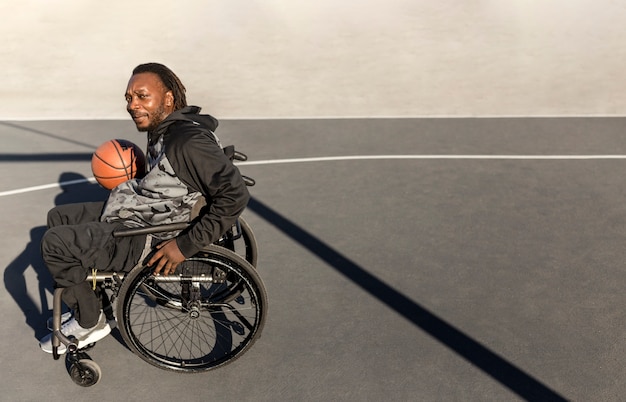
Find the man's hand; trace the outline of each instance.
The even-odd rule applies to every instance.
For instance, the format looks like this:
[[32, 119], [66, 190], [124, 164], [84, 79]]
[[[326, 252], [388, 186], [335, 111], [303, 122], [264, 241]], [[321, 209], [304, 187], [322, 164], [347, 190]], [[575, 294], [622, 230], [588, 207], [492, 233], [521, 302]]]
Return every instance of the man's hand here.
[[156, 246], [156, 251], [146, 265], [152, 267], [156, 264], [153, 271], [154, 275], [159, 275], [161, 272], [166, 276], [174, 272], [178, 265], [186, 259], [178, 247], [175, 238], [161, 243]]

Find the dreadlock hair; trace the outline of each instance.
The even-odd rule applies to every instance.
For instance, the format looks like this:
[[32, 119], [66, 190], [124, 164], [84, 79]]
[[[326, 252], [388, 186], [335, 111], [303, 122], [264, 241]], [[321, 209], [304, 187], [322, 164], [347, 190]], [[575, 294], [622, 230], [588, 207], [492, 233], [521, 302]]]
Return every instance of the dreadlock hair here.
[[185, 96], [186, 89], [174, 72], [164, 65], [157, 63], [144, 63], [146, 64], [141, 64], [134, 68], [132, 75], [143, 73], [153, 73], [158, 75], [161, 81], [167, 90], [171, 91], [174, 99], [174, 111], [181, 109], [187, 106], [186, 95]]

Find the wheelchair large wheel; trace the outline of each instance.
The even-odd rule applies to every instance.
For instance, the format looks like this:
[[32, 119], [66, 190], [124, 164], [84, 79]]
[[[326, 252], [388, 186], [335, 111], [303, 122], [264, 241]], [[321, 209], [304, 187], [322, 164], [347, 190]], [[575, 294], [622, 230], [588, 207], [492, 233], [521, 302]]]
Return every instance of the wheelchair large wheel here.
[[[248, 223], [240, 217], [239, 219], [241, 228], [244, 246], [245, 248], [240, 255], [244, 255], [243, 256], [252, 266], [257, 267], [258, 249], [256, 239], [252, 230]], [[233, 250], [239, 254], [237, 249]]]
[[230, 231], [225, 237], [216, 244], [223, 247], [227, 248], [242, 257], [256, 268], [258, 255], [258, 249], [256, 239], [251, 228], [245, 220], [241, 216], [238, 219], [238, 233], [233, 233], [235, 230]]
[[175, 274], [154, 277], [150, 267], [137, 267], [126, 276], [121, 286], [117, 303], [117, 315], [121, 334], [128, 347], [146, 362], [164, 369], [183, 372], [199, 372], [217, 368], [233, 361], [249, 349], [262, 332], [267, 312], [267, 294], [262, 281], [255, 269], [245, 260], [231, 251], [215, 245], [211, 245], [196, 255], [180, 264]]

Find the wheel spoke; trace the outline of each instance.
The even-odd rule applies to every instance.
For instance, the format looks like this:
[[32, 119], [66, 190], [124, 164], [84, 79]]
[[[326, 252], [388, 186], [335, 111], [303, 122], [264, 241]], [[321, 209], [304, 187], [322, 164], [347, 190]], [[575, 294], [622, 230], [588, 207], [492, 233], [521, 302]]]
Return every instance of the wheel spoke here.
[[[125, 278], [118, 303], [118, 315], [124, 315], [120, 327], [123, 338], [138, 355], [150, 363], [163, 368], [188, 371], [201, 371], [218, 367], [235, 359], [249, 348], [259, 335], [264, 323], [267, 298], [262, 282], [251, 265], [231, 252], [213, 245], [209, 250], [183, 262], [177, 272], [181, 279], [155, 282], [148, 269]], [[210, 281], [204, 280], [197, 282], [187, 278], [214, 278]]]

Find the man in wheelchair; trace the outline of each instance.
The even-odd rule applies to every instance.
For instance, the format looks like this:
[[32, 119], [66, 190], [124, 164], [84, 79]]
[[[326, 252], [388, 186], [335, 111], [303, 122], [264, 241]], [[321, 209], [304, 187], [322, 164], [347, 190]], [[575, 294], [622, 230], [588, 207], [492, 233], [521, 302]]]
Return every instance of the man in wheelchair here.
[[[126, 89], [127, 110], [140, 132], [147, 132], [147, 171], [145, 176], [125, 182], [113, 189], [105, 202], [83, 203], [58, 206], [48, 213], [48, 229], [41, 242], [42, 256], [57, 286], [64, 288], [63, 301], [74, 314], [64, 316], [63, 335], [77, 338], [79, 349], [97, 341], [110, 333], [111, 329], [101, 308], [99, 299], [90, 283], [85, 281], [89, 270], [128, 271], [141, 261], [152, 267], [155, 275], [168, 275], [174, 272], [180, 263], [216, 241], [232, 226], [247, 204], [250, 195], [238, 170], [224, 153], [214, 132], [219, 122], [210, 115], [201, 115], [199, 107], [187, 106], [184, 86], [176, 75], [166, 66], [154, 62], [136, 66]], [[114, 237], [113, 232], [120, 229], [192, 221], [184, 230], [162, 234]], [[207, 203], [199, 216], [191, 221], [191, 209], [203, 197]], [[40, 340], [40, 346], [45, 352], [52, 353], [52, 333]], [[65, 354], [66, 348], [62, 343], [57, 352]]]

